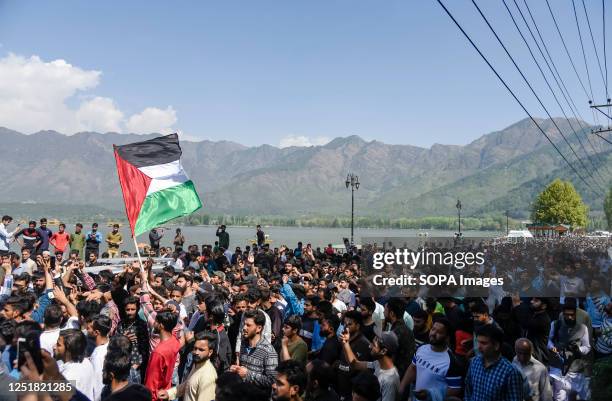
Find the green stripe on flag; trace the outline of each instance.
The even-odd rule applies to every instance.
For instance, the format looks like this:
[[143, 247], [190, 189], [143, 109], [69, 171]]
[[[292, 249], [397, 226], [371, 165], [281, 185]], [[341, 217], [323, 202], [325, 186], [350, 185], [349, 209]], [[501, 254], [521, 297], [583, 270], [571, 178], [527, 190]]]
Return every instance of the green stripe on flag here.
[[190, 214], [202, 207], [202, 205], [194, 186], [193, 182], [190, 180], [175, 186], [155, 192], [146, 197], [140, 211], [134, 231], [136, 236], [146, 232], [172, 219]]

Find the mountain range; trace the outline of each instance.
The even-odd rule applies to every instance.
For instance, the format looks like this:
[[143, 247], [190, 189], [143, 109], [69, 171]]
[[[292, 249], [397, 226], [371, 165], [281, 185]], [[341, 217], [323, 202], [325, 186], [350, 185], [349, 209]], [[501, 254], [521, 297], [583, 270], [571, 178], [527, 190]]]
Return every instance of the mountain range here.
[[[269, 145], [248, 147], [229, 141], [181, 141], [184, 167], [196, 185], [204, 204], [204, 213], [224, 213], [237, 215], [296, 216], [312, 215], [345, 216], [350, 213], [350, 193], [344, 183], [348, 172], [359, 175], [360, 187], [355, 193], [356, 209], [360, 215], [400, 217], [447, 216], [456, 214], [455, 203], [461, 199], [465, 216], [495, 215], [510, 210], [512, 217], [526, 217], [534, 196], [556, 177], [570, 179], [592, 211], [602, 210], [603, 197], [585, 184], [574, 174], [531, 120], [525, 119], [499, 131], [486, 134], [464, 146], [435, 144], [429, 148], [386, 144], [379, 141], [366, 141], [357, 136], [339, 137], [322, 146], [277, 148]], [[85, 132], [69, 136], [53, 131], [43, 131], [28, 135], [0, 127], [0, 136], [3, 146], [3, 189], [0, 193], [0, 203], [61, 204], [98, 207], [117, 212], [122, 206], [112, 146], [153, 138], [159, 134], [145, 135]], [[570, 128], [579, 126], [577, 120], [541, 120], [537, 122], [558, 147], [583, 175], [587, 176], [556, 128], [555, 122], [590, 170], [597, 170], [593, 177], [608, 188], [612, 179], [612, 147], [590, 134], [590, 127], [574, 136]], [[589, 157], [585, 159], [582, 144]]]

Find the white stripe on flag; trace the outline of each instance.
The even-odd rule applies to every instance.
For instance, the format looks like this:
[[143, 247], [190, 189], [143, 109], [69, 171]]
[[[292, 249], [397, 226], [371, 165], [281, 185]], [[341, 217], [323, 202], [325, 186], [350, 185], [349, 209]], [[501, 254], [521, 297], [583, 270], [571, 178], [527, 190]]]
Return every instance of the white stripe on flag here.
[[155, 192], [181, 184], [189, 180], [189, 179], [181, 164], [180, 159], [169, 163], [151, 166], [140, 167], [139, 170], [148, 176], [152, 178], [150, 185], [147, 192], [147, 196]]

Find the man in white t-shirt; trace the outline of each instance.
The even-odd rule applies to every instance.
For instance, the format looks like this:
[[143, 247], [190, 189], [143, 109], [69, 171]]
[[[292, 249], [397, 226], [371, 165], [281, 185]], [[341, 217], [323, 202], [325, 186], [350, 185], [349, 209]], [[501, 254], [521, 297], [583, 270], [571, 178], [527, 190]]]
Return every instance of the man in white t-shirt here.
[[45, 309], [44, 318], [44, 325], [45, 329], [40, 336], [40, 344], [41, 348], [47, 351], [54, 356], [53, 349], [57, 342], [59, 336], [61, 321], [62, 323], [63, 312], [60, 306], [56, 304], [51, 304]]
[[93, 367], [94, 373], [94, 381], [93, 385], [94, 397], [93, 401], [100, 401], [102, 390], [104, 386], [103, 381], [103, 374], [104, 360], [107, 353], [108, 343], [109, 342], [108, 335], [112, 326], [112, 322], [110, 318], [104, 315], [97, 315], [87, 325], [87, 332], [90, 337], [95, 339], [96, 346], [89, 359]]
[[[348, 309], [346, 304], [341, 300], [337, 297], [338, 293], [338, 289], [334, 284], [330, 284], [328, 287], [328, 291], [330, 291], [330, 300], [333, 306], [338, 312], [338, 314], [339, 318], [342, 314], [344, 312]], [[328, 295], [326, 295], [327, 299]]]
[[393, 356], [399, 347], [397, 336], [392, 332], [384, 332], [379, 336], [375, 337], [371, 345], [371, 355], [375, 360], [372, 362], [361, 361], [357, 360], [350, 346], [350, 334], [346, 330], [340, 337], [346, 358], [352, 368], [356, 370], [372, 369], [379, 382], [380, 386], [381, 396], [380, 401], [394, 401], [398, 400], [400, 380], [399, 374], [393, 362]]
[[53, 349], [57, 342], [61, 330], [68, 329], [79, 329], [80, 325], [77, 311], [75, 307], [67, 298], [60, 286], [53, 289], [53, 298], [60, 303], [54, 303], [45, 308], [44, 321], [45, 332], [41, 333], [40, 339], [41, 349], [46, 349], [53, 357], [54, 353]]
[[434, 321], [429, 334], [429, 344], [423, 344], [416, 351], [411, 364], [404, 375], [400, 387], [402, 394], [409, 390], [410, 384], [415, 383], [415, 394], [420, 399], [426, 399], [429, 392], [432, 399], [444, 399], [448, 396], [461, 397], [464, 369], [450, 349], [448, 348], [449, 340], [452, 329], [449, 321], [443, 317]]
[[85, 354], [87, 341], [82, 331], [76, 329], [61, 330], [54, 350], [55, 359], [59, 361], [58, 364], [60, 372], [64, 377], [67, 380], [76, 382], [76, 389], [78, 390], [91, 400], [94, 400], [94, 384], [95, 378], [93, 366], [88, 358], [85, 358]]

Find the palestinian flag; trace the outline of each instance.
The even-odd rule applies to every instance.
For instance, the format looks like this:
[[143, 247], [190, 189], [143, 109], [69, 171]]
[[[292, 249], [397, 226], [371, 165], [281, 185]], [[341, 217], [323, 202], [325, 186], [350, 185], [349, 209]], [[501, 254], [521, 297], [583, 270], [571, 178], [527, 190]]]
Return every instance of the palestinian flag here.
[[114, 151], [120, 184], [122, 189], [129, 224], [134, 236], [144, 233], [172, 219], [190, 214], [202, 206], [193, 183], [187, 176], [181, 164], [180, 158], [182, 153], [177, 133], [145, 141], [119, 146], [114, 145]]

